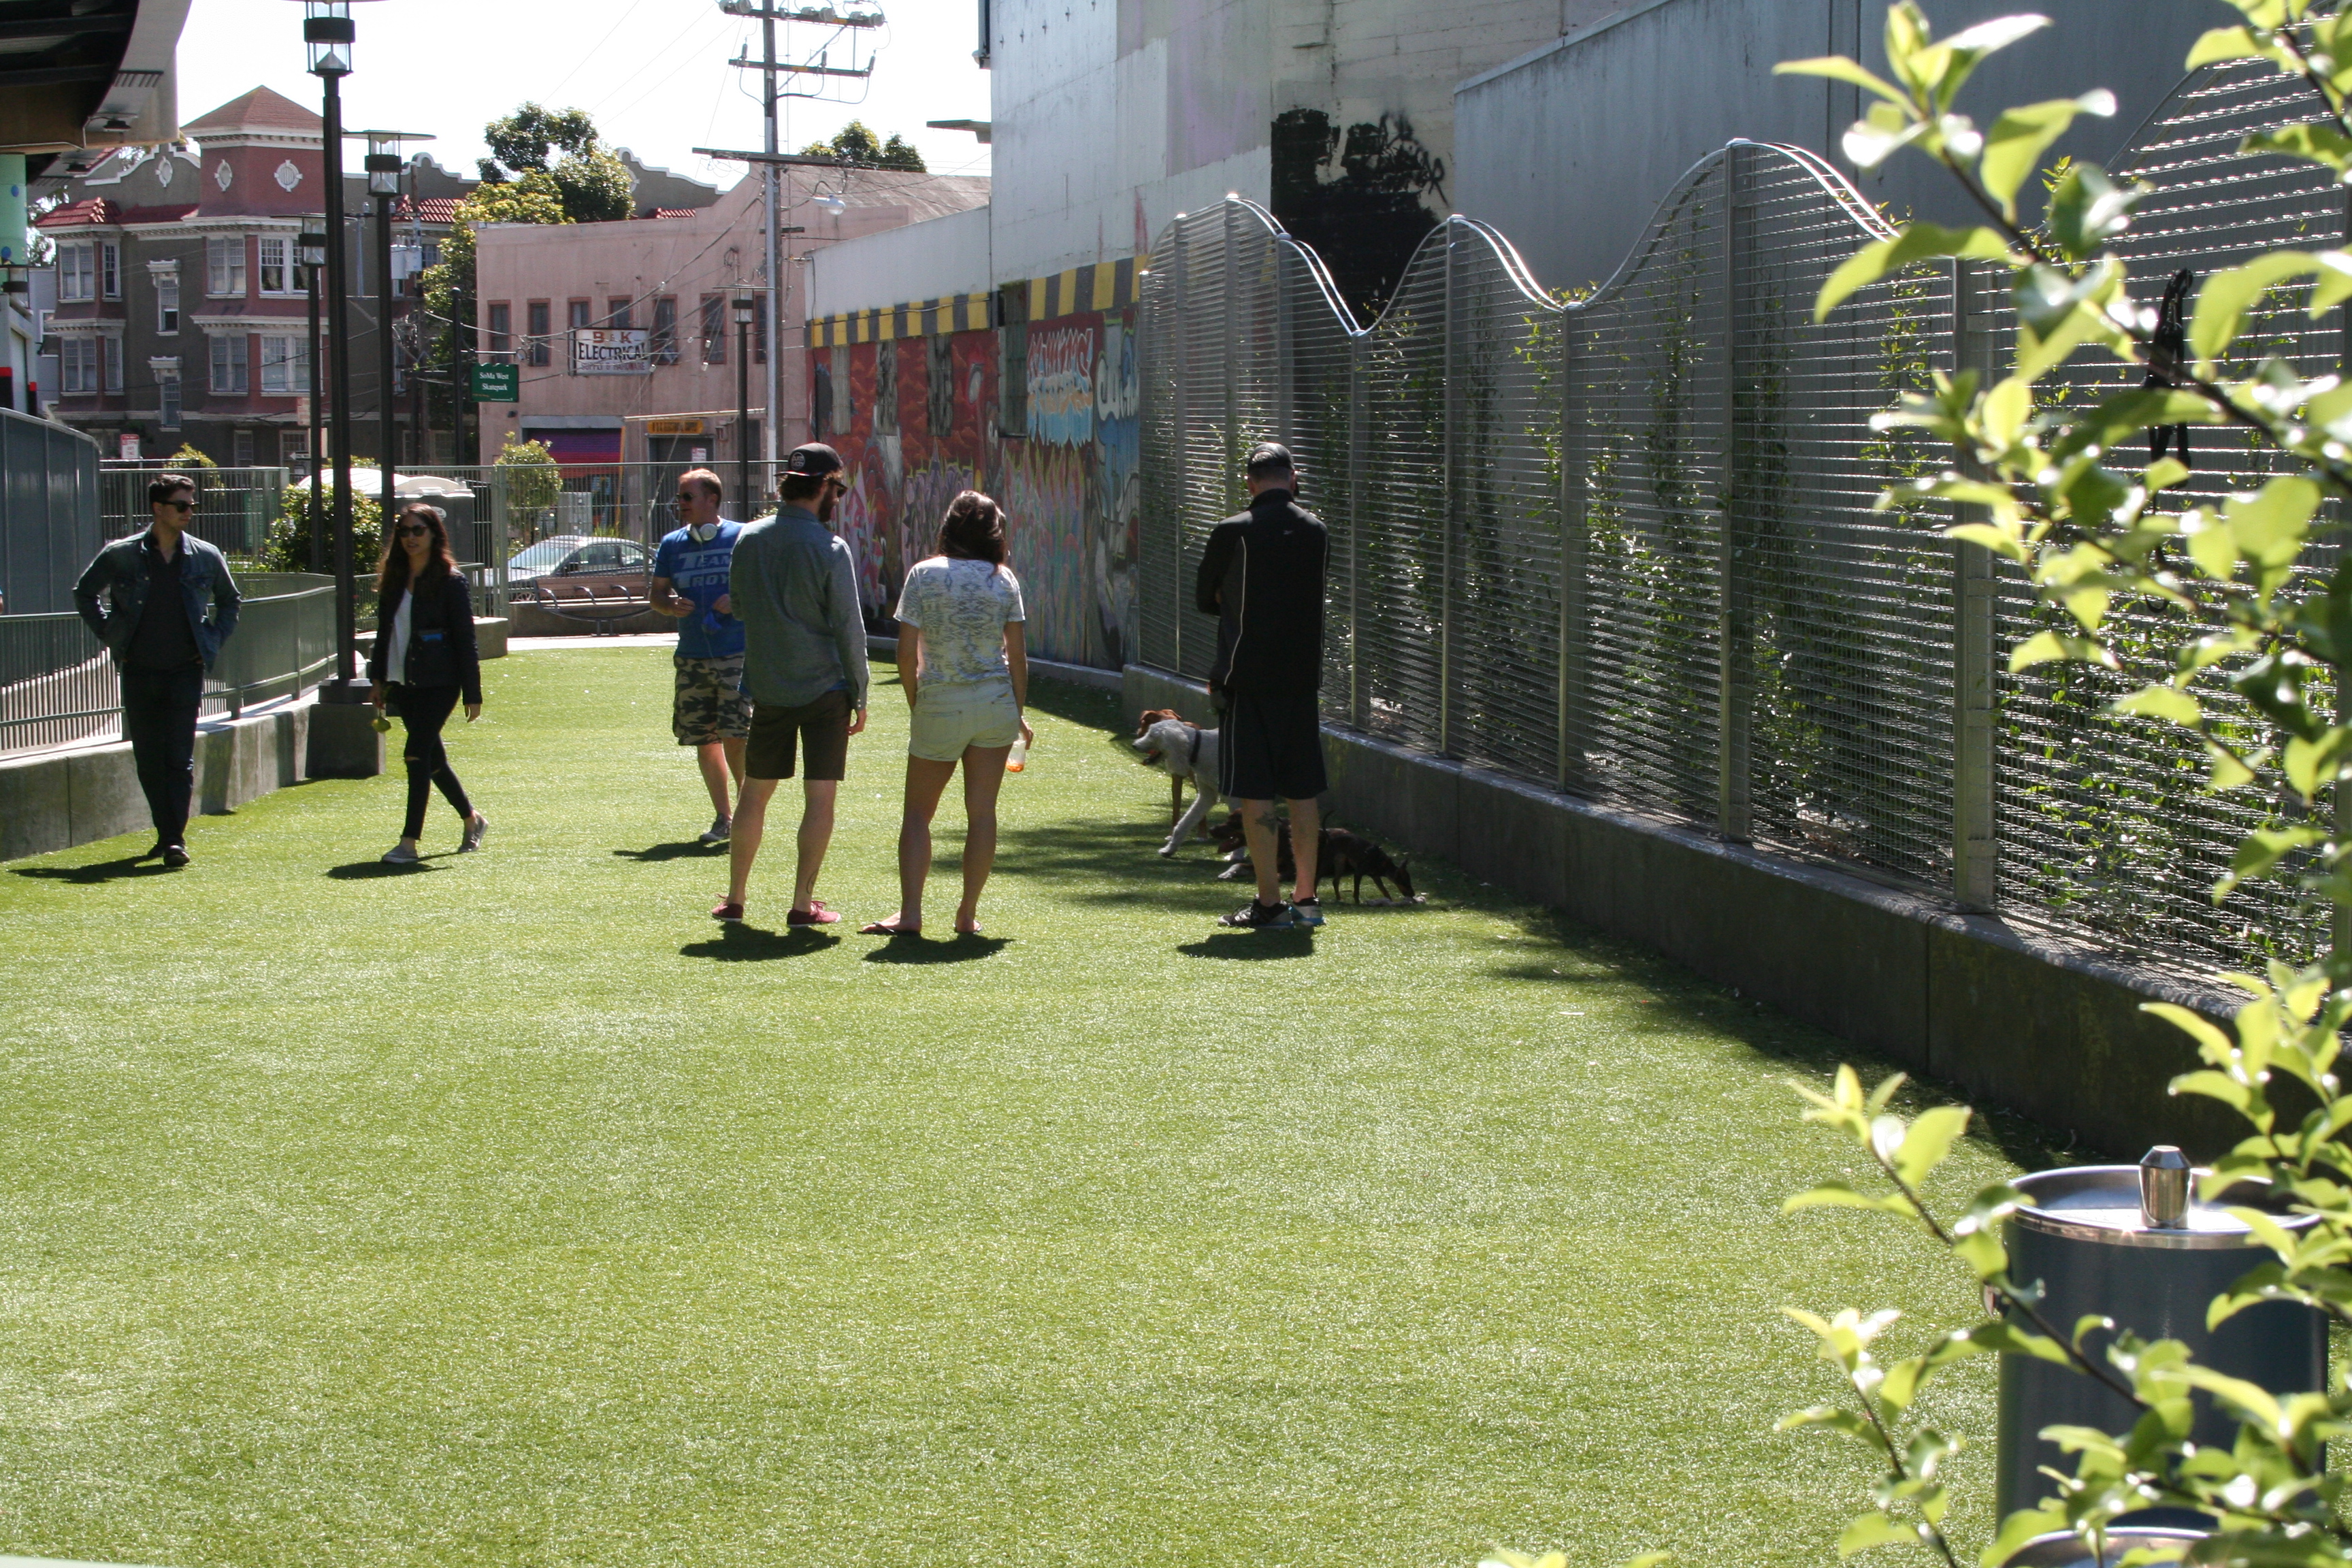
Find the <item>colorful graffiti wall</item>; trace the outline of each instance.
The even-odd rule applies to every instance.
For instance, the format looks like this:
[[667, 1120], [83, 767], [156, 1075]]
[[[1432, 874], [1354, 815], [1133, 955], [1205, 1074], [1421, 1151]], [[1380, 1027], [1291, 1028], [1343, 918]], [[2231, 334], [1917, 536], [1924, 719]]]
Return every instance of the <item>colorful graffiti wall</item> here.
[[[1027, 646], [1037, 658], [1116, 668], [1135, 647], [1139, 376], [1131, 310], [1067, 316], [1027, 324], [1021, 398], [1008, 400], [1001, 384], [1004, 331], [994, 329], [853, 344], [812, 353], [812, 407], [819, 412], [820, 436], [842, 452], [853, 479], [834, 521], [856, 558], [869, 627], [887, 634], [897, 587], [908, 564], [930, 552], [938, 522], [954, 494], [968, 487], [992, 493], [1006, 508], [1013, 568], [1021, 580], [1028, 606]], [[1007, 404], [1026, 412], [1018, 431], [1002, 427]]]

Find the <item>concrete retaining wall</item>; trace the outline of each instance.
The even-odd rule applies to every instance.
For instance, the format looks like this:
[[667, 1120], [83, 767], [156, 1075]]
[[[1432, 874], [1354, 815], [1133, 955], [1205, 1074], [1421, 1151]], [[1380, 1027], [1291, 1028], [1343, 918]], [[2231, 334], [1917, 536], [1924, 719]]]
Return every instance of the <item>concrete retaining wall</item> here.
[[[1989, 1103], [2017, 1110], [2114, 1156], [2136, 1160], [2153, 1142], [2173, 1142], [2206, 1158], [2236, 1142], [2243, 1124], [2210, 1100], [2169, 1097], [2168, 1079], [2199, 1065], [2187, 1036], [2138, 1010], [2146, 1000], [2172, 1001], [2224, 1019], [2230, 1002], [2153, 971], [1839, 871], [1718, 840], [1684, 825], [1616, 810], [1370, 739], [1326, 729], [1332, 815], [1392, 849], [1444, 858], [1474, 877], [1603, 930], [1639, 941], [1701, 973]], [[1123, 699], [1129, 719], [1148, 708], [1173, 708], [1197, 722], [1213, 719], [1202, 686], [1132, 665], [1124, 671]]]
[[[0, 861], [23, 858], [128, 833], [151, 831], [148, 813], [127, 742], [0, 759]], [[222, 814], [277, 789], [313, 776], [310, 749], [314, 699], [307, 696], [298, 701], [232, 720], [210, 720], [198, 726], [194, 807], [198, 814]]]

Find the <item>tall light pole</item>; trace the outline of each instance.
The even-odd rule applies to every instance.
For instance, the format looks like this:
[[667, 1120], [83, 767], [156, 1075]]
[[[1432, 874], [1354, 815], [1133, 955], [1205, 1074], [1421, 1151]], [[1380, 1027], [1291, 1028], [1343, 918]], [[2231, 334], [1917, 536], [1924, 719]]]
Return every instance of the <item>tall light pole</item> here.
[[358, 674], [351, 479], [351, 374], [348, 324], [348, 256], [343, 217], [340, 80], [352, 70], [355, 30], [350, 13], [351, 0], [305, 0], [304, 35], [310, 73], [321, 79], [327, 251], [326, 339], [331, 363], [334, 493], [332, 516], [338, 650], [337, 679], [321, 687], [320, 700], [346, 704], [366, 701], [371, 686]]
[[[754, 296], [738, 295], [732, 300], [731, 309], [736, 329], [739, 390], [739, 417], [737, 428], [737, 489], [740, 521], [751, 521], [749, 468], [750, 460], [749, 403], [750, 367], [749, 339], [757, 307]], [[772, 426], [773, 409], [768, 411], [768, 425]]]
[[389, 531], [396, 508], [396, 406], [394, 400], [394, 347], [392, 331], [392, 290], [391, 273], [393, 204], [400, 193], [403, 161], [396, 149], [403, 141], [432, 141], [428, 134], [373, 130], [352, 133], [365, 138], [368, 147], [364, 164], [369, 192], [375, 204], [377, 276], [377, 390], [379, 437], [381, 526]]
[[308, 300], [308, 355], [306, 360], [309, 404], [308, 469], [309, 563], [310, 571], [319, 572], [326, 565], [325, 530], [325, 500], [322, 493], [321, 430], [324, 415], [322, 393], [320, 285], [329, 247], [327, 234], [306, 230], [297, 236], [298, 259], [304, 272]]

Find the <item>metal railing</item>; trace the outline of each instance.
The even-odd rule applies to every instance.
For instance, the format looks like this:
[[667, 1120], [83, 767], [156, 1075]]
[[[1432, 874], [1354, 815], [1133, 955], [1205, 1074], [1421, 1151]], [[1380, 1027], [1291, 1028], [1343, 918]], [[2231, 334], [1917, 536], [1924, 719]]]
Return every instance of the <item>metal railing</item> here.
[[[77, 614], [0, 616], [0, 754], [110, 741], [121, 734], [121, 694], [113, 663]], [[248, 708], [299, 695], [324, 679], [333, 664], [333, 592], [331, 579], [308, 574], [241, 574], [244, 597], [237, 627], [205, 679], [201, 712], [205, 717], [240, 716]]]
[[197, 482], [196, 506], [187, 530], [238, 562], [259, 562], [267, 543], [270, 525], [279, 515], [285, 489], [298, 473], [283, 467], [262, 467], [176, 469], [168, 464], [109, 465], [100, 468], [100, 524], [107, 541], [126, 537], [148, 527], [152, 515], [147, 491], [156, 478], [164, 472], [184, 472]]
[[[1549, 786], [1847, 867], [2200, 969], [2316, 951], [2326, 921], [2276, 883], [2243, 889], [2217, 915], [2210, 895], [2240, 838], [2275, 802], [2205, 794], [2203, 758], [2180, 731], [2107, 710], [2112, 696], [2168, 672], [2174, 613], [2156, 603], [2118, 605], [2122, 675], [2063, 665], [2008, 675], [2005, 650], [2055, 620], [2020, 574], [1945, 537], [1942, 508], [1876, 507], [1882, 489], [1942, 466], [1938, 448], [1869, 421], [1939, 371], [2005, 365], [2015, 332], [2004, 276], [1925, 266], [1862, 291], [1817, 325], [1811, 301], [1831, 270], [1888, 226], [1836, 172], [1803, 150], [1739, 142], [1700, 163], [1669, 193], [1642, 244], [1611, 280], [1573, 303], [1545, 297], [1499, 234], [1456, 217], [1429, 235], [1377, 321], [1360, 326], [1332, 289], [1321, 261], [1252, 204], [1233, 199], [1164, 229], [1143, 288], [1143, 496], [1139, 573], [1143, 660], [1198, 678], [1214, 652], [1215, 625], [1191, 606], [1207, 530], [1243, 504], [1239, 464], [1253, 441], [1282, 439], [1301, 459], [1303, 500], [1330, 526], [1325, 712], [1333, 723]], [[2247, 131], [2315, 118], [2317, 107], [2258, 63], [2210, 68], [2184, 82], [2123, 163], [2156, 188], [2123, 246], [2135, 295], [2152, 304], [2176, 267], [2207, 274], [2263, 247], [2343, 235], [2344, 202], [2321, 168], [2237, 152]], [[2343, 326], [2305, 319], [2296, 289], [2270, 300], [2233, 374], [2274, 353], [2307, 375], [2338, 368]], [[2182, 506], [2256, 484], [2269, 462], [2238, 437], [2203, 451]], [[2075, 372], [2064, 396], [2138, 382], [2113, 363]]]

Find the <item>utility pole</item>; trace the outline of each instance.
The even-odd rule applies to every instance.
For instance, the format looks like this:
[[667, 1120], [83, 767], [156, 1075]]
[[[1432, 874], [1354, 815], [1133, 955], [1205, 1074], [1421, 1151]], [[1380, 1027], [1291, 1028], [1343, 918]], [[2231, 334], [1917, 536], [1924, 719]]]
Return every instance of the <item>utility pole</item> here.
[[[775, 475], [780, 454], [782, 286], [779, 245], [779, 167], [772, 162], [761, 164], [763, 185], [764, 213], [763, 271], [767, 300], [762, 344], [766, 360], [763, 393], [765, 403], [762, 431], [763, 491]], [[772, 157], [779, 153], [778, 105], [775, 11], [772, 5], [762, 8], [764, 152]]]

